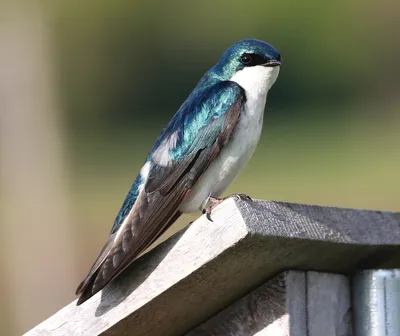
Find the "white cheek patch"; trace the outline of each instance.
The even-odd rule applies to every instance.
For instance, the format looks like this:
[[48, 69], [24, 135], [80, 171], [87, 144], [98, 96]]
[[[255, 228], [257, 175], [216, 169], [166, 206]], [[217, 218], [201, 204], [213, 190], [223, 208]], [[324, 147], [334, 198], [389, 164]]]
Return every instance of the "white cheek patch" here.
[[153, 153], [152, 158], [155, 163], [159, 165], [164, 167], [170, 165], [171, 163], [171, 159], [169, 154], [170, 150], [174, 149], [176, 146], [179, 136], [179, 130], [174, 131], [169, 137], [162, 142], [157, 150]]
[[259, 65], [260, 66], [246, 67], [244, 68], [233, 75], [230, 80], [235, 82], [239, 85], [245, 90], [247, 94], [254, 96], [259, 96], [266, 95], [268, 91], [272, 86], [275, 82], [278, 76], [279, 72], [279, 66], [275, 67], [267, 67]]

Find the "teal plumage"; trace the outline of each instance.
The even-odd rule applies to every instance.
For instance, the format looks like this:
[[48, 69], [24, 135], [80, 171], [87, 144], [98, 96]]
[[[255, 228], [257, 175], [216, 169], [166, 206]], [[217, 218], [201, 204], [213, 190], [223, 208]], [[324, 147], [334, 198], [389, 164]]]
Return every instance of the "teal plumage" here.
[[[280, 56], [277, 50], [265, 42], [252, 39], [237, 42], [223, 54], [219, 62], [205, 74], [157, 139], [129, 191], [112, 227], [109, 238], [86, 277], [78, 287], [77, 292], [80, 297], [77, 304], [81, 304], [100, 290], [134, 261], [137, 256], [153, 242], [181, 215], [180, 208], [184, 201], [196, 195], [192, 190], [198, 188], [200, 179], [206, 172], [216, 171], [208, 168], [227, 146], [241, 118], [247, 99], [246, 90], [232, 79], [236, 73], [243, 73], [243, 69], [255, 66], [272, 67], [280, 65]], [[251, 106], [265, 107], [265, 97], [262, 104], [254, 104], [254, 97]], [[242, 79], [247, 86], [247, 78]], [[244, 148], [240, 143], [238, 147]], [[246, 116], [248, 121], [251, 116]]]
[[[152, 148], [146, 162], [151, 160], [152, 155], [164, 140], [176, 130], [179, 129], [179, 141], [175, 149], [170, 151], [171, 158], [174, 160], [182, 159], [185, 155], [190, 154], [199, 149], [204, 143], [205, 139], [196, 143], [196, 147], [192, 142], [197, 136], [205, 138], [207, 133], [197, 134], [205, 126], [209, 123], [211, 119], [223, 115], [239, 96], [242, 93], [238, 85], [220, 84], [226, 81], [237, 71], [243, 68], [243, 64], [239, 60], [241, 54], [245, 50], [250, 53], [261, 54], [267, 54], [272, 58], [280, 60], [279, 52], [274, 48], [266, 43], [255, 39], [246, 39], [235, 44], [228, 49], [222, 56], [219, 62], [206, 73], [163, 131]], [[138, 195], [138, 191], [143, 181], [139, 173], [135, 180], [115, 220], [111, 233], [113, 233], [117, 230], [132, 207]], [[215, 125], [214, 132], [218, 131], [218, 125]], [[206, 132], [213, 132], [209, 127]], [[215, 139], [215, 133], [214, 136], [208, 139]], [[160, 168], [154, 167], [155, 171]]]
[[[156, 191], [160, 180], [165, 180], [165, 174], [169, 174], [178, 163], [190, 155], [213, 144], [216, 138], [220, 133], [225, 121], [226, 113], [232, 105], [240, 99], [244, 99], [244, 93], [242, 88], [234, 82], [226, 81], [214, 81], [215, 84], [210, 86], [201, 86], [202, 90], [195, 91], [195, 95], [189, 97], [181, 107], [156, 141], [145, 162], [151, 162], [150, 179], [152, 186], [150, 191]], [[167, 167], [158, 166], [152, 159], [152, 155], [166, 138], [178, 129], [178, 135], [176, 146], [168, 152], [171, 158], [171, 166]], [[144, 181], [139, 173], [133, 184], [118, 214], [111, 232], [112, 234], [117, 230], [132, 207], [139, 193], [139, 189]]]

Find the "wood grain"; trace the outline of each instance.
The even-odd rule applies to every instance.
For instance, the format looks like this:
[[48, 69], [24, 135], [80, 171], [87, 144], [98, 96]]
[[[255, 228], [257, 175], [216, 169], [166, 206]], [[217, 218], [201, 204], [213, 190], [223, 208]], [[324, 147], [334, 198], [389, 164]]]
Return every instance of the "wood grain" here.
[[78, 308], [73, 302], [26, 334], [29, 335], [122, 335], [126, 334], [143, 335], [182, 335], [208, 319], [276, 275], [286, 270], [311, 270], [346, 274], [358, 268], [368, 266], [400, 267], [400, 218], [386, 212], [332, 208], [266, 201], [236, 201], [229, 199], [215, 209], [212, 223], [203, 217], [139, 259], [113, 283], [107, 286], [103, 291]]
[[186, 334], [186, 336], [249, 336], [253, 335], [262, 336], [351, 336], [350, 311], [350, 291], [348, 278], [342, 275], [314, 272], [288, 271], [278, 275], [215, 316]]

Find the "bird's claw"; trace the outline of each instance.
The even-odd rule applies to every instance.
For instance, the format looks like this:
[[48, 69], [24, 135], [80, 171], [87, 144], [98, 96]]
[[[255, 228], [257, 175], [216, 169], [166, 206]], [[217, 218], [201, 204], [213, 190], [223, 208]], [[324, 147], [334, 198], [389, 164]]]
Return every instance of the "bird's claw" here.
[[212, 211], [211, 207], [209, 207], [207, 208], [202, 210], [202, 214], [205, 214], [207, 219], [212, 222], [214, 221], [211, 218], [211, 211]]
[[235, 197], [238, 200], [243, 200], [252, 202], [253, 201], [251, 197], [249, 195], [241, 193], [242, 194], [232, 194], [231, 197]]
[[205, 214], [206, 212], [206, 217], [209, 221], [213, 222], [213, 221], [211, 217], [212, 208], [210, 207], [206, 210]]
[[208, 201], [210, 204], [210, 206], [202, 210], [202, 213], [206, 215], [206, 217], [209, 221], [213, 222], [212, 218], [211, 217], [212, 210], [224, 200], [225, 199], [221, 199], [214, 197], [210, 196], [208, 199]]
[[232, 194], [222, 199], [217, 198], [209, 196], [209, 201], [211, 204], [210, 206], [202, 210], [202, 213], [206, 215], [206, 217], [209, 221], [213, 222], [212, 218], [211, 217], [212, 210], [219, 204], [225, 200], [233, 197], [237, 199], [238, 200], [243, 200], [252, 202], [253, 201], [251, 197], [246, 194]]

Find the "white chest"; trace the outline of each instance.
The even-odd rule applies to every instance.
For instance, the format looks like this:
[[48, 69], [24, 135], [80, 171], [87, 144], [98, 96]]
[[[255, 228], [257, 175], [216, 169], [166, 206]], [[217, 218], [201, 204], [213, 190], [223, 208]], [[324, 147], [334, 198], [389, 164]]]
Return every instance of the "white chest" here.
[[263, 123], [263, 116], [267, 97], [267, 93], [277, 78], [279, 71], [279, 67], [270, 68], [261, 66], [254, 66], [242, 70], [235, 73], [230, 80], [236, 82], [245, 90], [246, 100], [238, 122], [227, 144], [203, 174], [200, 180], [191, 191], [187, 198], [180, 207], [180, 211], [185, 212], [192, 212], [200, 210], [204, 207], [209, 196], [218, 197], [225, 191], [239, 173], [245, 166], [254, 152], [260, 137]]
[[217, 197], [221, 195], [228, 187], [240, 172], [246, 165], [253, 154], [260, 138], [263, 122], [263, 117], [266, 100], [266, 95], [253, 99], [249, 98], [243, 108], [239, 122], [236, 126], [229, 142], [221, 151], [219, 155], [213, 164], [207, 172], [210, 176], [209, 180], [214, 180], [209, 187], [211, 196]]
[[256, 99], [248, 98], [242, 110], [240, 119], [234, 130], [228, 143], [221, 151], [217, 157], [211, 164], [198, 183], [193, 189], [186, 200], [181, 206], [180, 210], [184, 212], [192, 212], [200, 210], [209, 196], [219, 197], [228, 187], [248, 162], [254, 152], [262, 131], [263, 117], [266, 99], [266, 95]]

